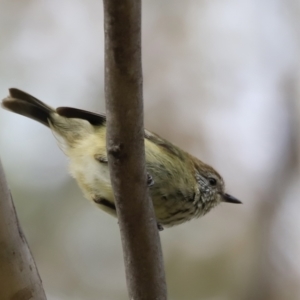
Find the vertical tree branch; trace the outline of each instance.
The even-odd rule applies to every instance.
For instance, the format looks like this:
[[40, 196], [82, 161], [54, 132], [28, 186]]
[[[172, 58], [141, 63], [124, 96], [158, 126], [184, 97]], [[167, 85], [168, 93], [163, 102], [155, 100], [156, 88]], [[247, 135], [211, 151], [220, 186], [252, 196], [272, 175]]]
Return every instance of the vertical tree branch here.
[[141, 0], [135, 0], [104, 0], [105, 55], [105, 87], [107, 122], [107, 147], [111, 179], [114, 192], [122, 240], [127, 282], [130, 299], [147, 300], [162, 300], [167, 299], [165, 279], [160, 241], [152, 202], [148, 195], [145, 164], [142, 86], [141, 48]]
[[20, 227], [11, 196], [7, 184], [2, 166], [0, 160], [0, 300], [42, 300], [46, 299], [39, 274], [32, 256], [29, 249], [24, 235]]

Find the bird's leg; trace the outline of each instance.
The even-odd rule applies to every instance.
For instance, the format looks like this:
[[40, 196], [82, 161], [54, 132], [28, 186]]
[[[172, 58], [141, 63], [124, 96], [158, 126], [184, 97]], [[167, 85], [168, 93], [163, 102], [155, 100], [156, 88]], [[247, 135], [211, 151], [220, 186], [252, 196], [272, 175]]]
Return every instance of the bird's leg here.
[[154, 185], [154, 181], [151, 175], [147, 172], [147, 183], [148, 187], [150, 187]]
[[163, 231], [164, 229], [164, 228], [161, 224], [157, 222], [157, 225], [158, 231]]
[[[147, 172], [147, 183], [148, 187], [150, 187], [154, 185], [154, 181], [152, 176]], [[163, 231], [164, 229], [162, 225], [158, 222], [157, 223], [157, 227], [159, 231]]]

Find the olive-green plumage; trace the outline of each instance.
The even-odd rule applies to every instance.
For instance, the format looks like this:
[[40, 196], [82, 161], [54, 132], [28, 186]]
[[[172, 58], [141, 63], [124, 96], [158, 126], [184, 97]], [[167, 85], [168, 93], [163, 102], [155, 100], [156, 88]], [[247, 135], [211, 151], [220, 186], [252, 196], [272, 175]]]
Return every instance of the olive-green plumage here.
[[[106, 122], [105, 115], [98, 114], [74, 108], [62, 107], [54, 109], [28, 94], [14, 88], [9, 90], [11, 94], [1, 102], [4, 108], [35, 120], [51, 128], [57, 140], [60, 147], [70, 159], [70, 172], [77, 181], [86, 198], [94, 202], [101, 208], [112, 215], [116, 215], [113, 192], [111, 186], [106, 153]], [[145, 130], [146, 169], [148, 174], [150, 194], [153, 202], [157, 221], [160, 225], [169, 226], [182, 223], [193, 218], [206, 214], [209, 210], [221, 202], [241, 203], [240, 201], [225, 193], [223, 179], [213, 168], [155, 134]]]

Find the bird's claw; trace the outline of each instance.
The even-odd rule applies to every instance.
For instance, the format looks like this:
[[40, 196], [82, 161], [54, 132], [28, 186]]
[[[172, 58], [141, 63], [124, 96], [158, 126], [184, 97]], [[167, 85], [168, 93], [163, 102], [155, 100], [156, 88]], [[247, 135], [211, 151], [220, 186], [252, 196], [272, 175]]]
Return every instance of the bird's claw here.
[[157, 227], [159, 231], [163, 231], [164, 229], [164, 227], [159, 223], [157, 223]]
[[148, 172], [147, 174], [147, 183], [148, 187], [150, 187], [154, 185], [154, 181], [152, 177]]

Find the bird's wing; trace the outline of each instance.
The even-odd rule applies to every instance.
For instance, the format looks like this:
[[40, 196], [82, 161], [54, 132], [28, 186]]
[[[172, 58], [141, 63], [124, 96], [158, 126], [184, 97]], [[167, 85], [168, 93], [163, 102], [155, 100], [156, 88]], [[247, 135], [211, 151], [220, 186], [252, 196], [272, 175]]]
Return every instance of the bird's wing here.
[[106, 116], [103, 114], [99, 114], [92, 112], [87, 111], [80, 109], [68, 107], [59, 107], [55, 110], [59, 115], [68, 118], [75, 118], [87, 120], [89, 123], [96, 126], [100, 126], [105, 124], [106, 120]]

